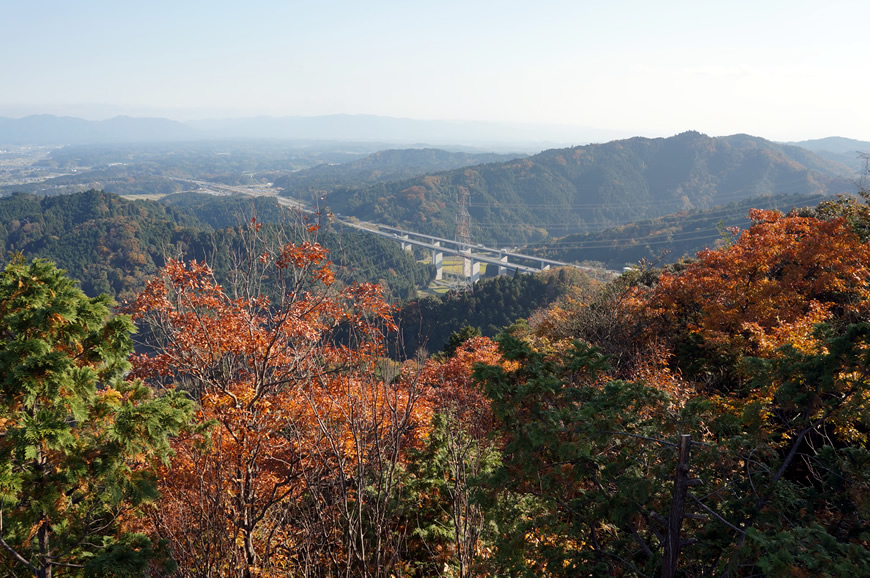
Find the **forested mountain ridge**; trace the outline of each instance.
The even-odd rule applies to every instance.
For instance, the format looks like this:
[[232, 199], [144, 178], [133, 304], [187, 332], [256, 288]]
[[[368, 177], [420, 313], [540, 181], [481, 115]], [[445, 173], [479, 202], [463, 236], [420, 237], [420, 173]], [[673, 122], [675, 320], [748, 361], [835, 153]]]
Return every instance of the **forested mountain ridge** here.
[[[280, 219], [293, 220], [279, 208], [276, 200], [189, 194], [166, 203], [144, 200], [130, 201], [103, 191], [92, 190], [68, 195], [39, 197], [21, 193], [0, 199], [0, 249], [5, 263], [10, 254], [19, 253], [26, 258], [43, 257], [54, 261], [80, 283], [86, 294], [93, 296], [103, 293], [122, 299], [141, 291], [147, 279], [163, 266], [167, 257], [184, 256], [191, 259], [208, 259], [218, 273], [226, 272], [230, 266], [229, 251], [240, 241], [237, 229], [253, 216], [270, 226], [278, 227]], [[337, 278], [343, 281], [379, 281], [395, 300], [415, 297], [417, 288], [427, 286], [435, 272], [420, 264], [396, 244], [372, 237], [359, 240], [361, 233], [329, 224], [318, 232], [318, 240], [331, 251], [330, 258], [335, 262]]]
[[0, 199], [0, 246], [3, 256], [17, 252], [27, 258], [42, 257], [55, 261], [81, 283], [84, 291], [91, 295], [106, 293], [117, 297], [138, 290], [148, 276], [154, 274], [161, 264], [164, 251], [171, 252], [182, 236], [192, 236], [207, 228], [194, 217], [154, 202], [130, 202], [111, 194], [93, 190], [84, 193], [47, 197], [37, 197], [21, 193]]
[[260, 221], [268, 223], [278, 222], [287, 217], [285, 210], [273, 197], [262, 196], [258, 197], [237, 195], [233, 196], [218, 196], [192, 192], [183, 192], [164, 197], [158, 202], [165, 206], [172, 207], [185, 214], [193, 215], [202, 222], [216, 229], [233, 227], [246, 222], [255, 217]]
[[282, 195], [291, 196], [305, 201], [318, 200], [321, 196], [339, 188], [363, 188], [375, 183], [406, 179], [431, 172], [437, 172], [456, 169], [462, 167], [486, 163], [507, 161], [526, 155], [512, 155], [506, 154], [454, 152], [438, 149], [424, 148], [422, 149], [392, 149], [378, 152], [357, 160], [340, 164], [323, 164], [309, 169], [305, 169], [276, 179], [274, 185], [282, 189]]
[[821, 158], [808, 151], [745, 135], [713, 138], [696, 132], [688, 132], [668, 138], [638, 138], [546, 151], [523, 159], [464, 168], [388, 183], [379, 183], [363, 189], [339, 189], [330, 196], [329, 203], [333, 211], [442, 236], [452, 236], [456, 229], [458, 190], [468, 190], [472, 240], [479, 242], [518, 245], [554, 236], [593, 231], [685, 210], [704, 209], [755, 196], [784, 193], [827, 194], [854, 192], [853, 173], [847, 167]]

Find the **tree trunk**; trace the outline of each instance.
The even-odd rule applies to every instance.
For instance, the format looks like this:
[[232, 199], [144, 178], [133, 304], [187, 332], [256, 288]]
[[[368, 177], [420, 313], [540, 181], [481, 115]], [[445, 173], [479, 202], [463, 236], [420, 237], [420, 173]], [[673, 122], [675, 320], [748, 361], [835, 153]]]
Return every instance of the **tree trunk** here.
[[672, 505], [668, 521], [667, 535], [665, 544], [661, 578], [673, 578], [676, 574], [681, 546], [681, 538], [680, 534], [682, 521], [684, 516], [685, 502], [688, 486], [689, 456], [691, 444], [691, 437], [688, 433], [680, 436], [679, 457], [675, 475]]
[[40, 578], [51, 578], [52, 574], [53, 566], [49, 559], [49, 533], [50, 529], [47, 522], [43, 521], [40, 525], [37, 534], [40, 551], [43, 562], [39, 569], [38, 576]]

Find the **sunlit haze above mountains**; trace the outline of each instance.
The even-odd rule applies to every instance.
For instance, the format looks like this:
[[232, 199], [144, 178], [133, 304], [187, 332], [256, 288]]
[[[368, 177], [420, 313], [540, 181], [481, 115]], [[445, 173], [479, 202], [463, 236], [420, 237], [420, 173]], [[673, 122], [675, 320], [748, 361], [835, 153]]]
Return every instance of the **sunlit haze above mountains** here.
[[591, 140], [607, 136], [666, 136], [692, 129], [712, 135], [747, 133], [775, 140], [803, 140], [835, 135], [870, 141], [870, 76], [865, 74], [870, 4], [864, 1], [607, 2], [578, 0], [409, 2], [405, 1], [240, 2], [155, 0], [147, 3], [50, 0], [6, 3], [0, 23], [1, 76], [0, 116], [15, 118], [35, 114], [65, 115], [97, 120], [123, 115], [188, 120], [265, 116], [374, 115], [423, 120], [458, 120], [576, 127]]

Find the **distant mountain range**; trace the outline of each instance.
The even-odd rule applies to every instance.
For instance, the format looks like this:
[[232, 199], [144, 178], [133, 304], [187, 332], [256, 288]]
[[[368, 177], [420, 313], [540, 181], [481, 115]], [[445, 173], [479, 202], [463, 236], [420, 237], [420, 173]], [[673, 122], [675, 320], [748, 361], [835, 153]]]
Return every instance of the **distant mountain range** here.
[[857, 171], [865, 170], [866, 155], [870, 154], [870, 142], [840, 137], [828, 137], [826, 138], [789, 143], [809, 150], [824, 158], [844, 164]]
[[507, 150], [538, 151], [548, 147], [607, 140], [629, 136], [625, 131], [605, 130], [573, 126], [486, 122], [417, 120], [369, 115], [330, 115], [310, 117], [265, 117], [181, 122], [158, 118], [134, 118], [123, 116], [101, 121], [89, 121], [78, 118], [47, 115], [35, 115], [18, 118], [0, 118], [0, 145], [40, 144], [47, 145], [80, 144], [231, 139], [266, 139], [379, 142], [409, 145], [445, 145], [483, 147], [493, 150]]
[[[745, 135], [713, 138], [696, 132], [688, 132], [669, 138], [650, 139], [639, 137], [599, 144], [549, 150], [525, 158], [461, 168], [395, 181], [322, 190], [334, 212], [450, 238], [456, 232], [461, 192], [467, 197], [471, 237], [476, 242], [519, 245], [574, 233], [590, 232], [677, 212], [702, 210], [758, 196], [783, 194], [826, 195], [856, 192], [855, 173], [849, 167], [823, 158], [803, 148], [781, 144]], [[288, 190], [284, 193], [292, 196], [300, 191]]]
[[[488, 122], [420, 120], [372, 115], [328, 115], [309, 117], [259, 117], [228, 119], [209, 119], [182, 122], [161, 118], [118, 116], [106, 120], [94, 121], [73, 117], [44, 114], [14, 118], [0, 117], [0, 145], [45, 145], [171, 142], [225, 139], [263, 139], [376, 142], [419, 146], [432, 145], [451, 145], [455, 149], [462, 146], [508, 152], [536, 152], [543, 149], [590, 143], [600, 143], [632, 136], [628, 131], [608, 130], [578, 126]], [[826, 138], [786, 143], [808, 149], [827, 159], [838, 161], [858, 171], [864, 165], [858, 154], [870, 152], [870, 142], [840, 137]]]
[[34, 144], [45, 145], [82, 144], [121, 142], [175, 141], [197, 139], [197, 130], [182, 123], [165, 119], [149, 118], [136, 118], [121, 116], [101, 121], [92, 121], [70, 117], [59, 117], [51, 115], [35, 115], [16, 119], [8, 118], [0, 118], [0, 143], [8, 145]]

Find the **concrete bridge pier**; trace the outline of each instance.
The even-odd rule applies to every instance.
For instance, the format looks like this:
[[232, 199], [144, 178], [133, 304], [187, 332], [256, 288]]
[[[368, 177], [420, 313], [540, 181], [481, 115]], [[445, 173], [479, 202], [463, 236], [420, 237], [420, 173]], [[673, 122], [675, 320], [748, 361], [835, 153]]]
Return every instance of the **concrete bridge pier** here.
[[[436, 280], [441, 280], [443, 277], [443, 253], [435, 249], [431, 249], [431, 261], [436, 267]], [[440, 241], [434, 241], [432, 244], [435, 246], [440, 247], [441, 245]]]
[[399, 236], [401, 247], [404, 250], [408, 252], [413, 252], [413, 244], [409, 242], [405, 242], [409, 239], [408, 235]]
[[465, 278], [470, 278], [472, 275], [472, 265], [473, 261], [470, 257], [470, 252], [466, 252], [461, 254], [462, 258], [462, 276]]
[[463, 270], [463, 277], [470, 280], [472, 286], [480, 277], [480, 271], [481, 263], [473, 259], [472, 252], [468, 251], [462, 254]]
[[[498, 276], [508, 275], [512, 270], [506, 267], [500, 265], [498, 269]], [[508, 255], [503, 255], [499, 257], [499, 261], [500, 261], [506, 264], [508, 263]]]
[[481, 275], [481, 263], [472, 259], [471, 262], [471, 284], [473, 285], [480, 279]]

